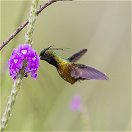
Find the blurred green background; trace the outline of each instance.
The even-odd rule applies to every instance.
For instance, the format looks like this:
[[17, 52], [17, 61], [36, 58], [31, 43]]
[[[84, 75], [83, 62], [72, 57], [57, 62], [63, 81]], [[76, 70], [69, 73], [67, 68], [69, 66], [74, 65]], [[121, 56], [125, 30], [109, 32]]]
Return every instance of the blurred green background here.
[[[131, 7], [130, 1], [106, 1], [76, 1], [72, 2], [57, 2], [50, 6], [40, 14], [37, 18], [35, 27], [33, 48], [39, 53], [42, 49], [54, 44], [55, 47], [66, 48], [71, 48], [68, 50], [56, 52], [63, 57], [68, 57], [83, 48], [87, 48], [89, 52], [78, 62], [92, 66], [108, 74], [110, 80], [106, 81], [85, 81], [71, 85], [63, 80], [61, 78], [54, 67], [43, 61], [41, 63], [38, 74], [38, 79], [35, 81], [30, 77], [24, 80], [12, 113], [7, 130], [10, 131], [67, 131], [81, 131], [85, 130], [96, 131], [130, 131], [131, 121], [131, 85], [130, 87], [131, 80], [130, 76], [131, 70], [131, 37], [130, 39], [131, 27], [130, 19], [131, 14], [130, 5]], [[7, 38], [22, 22], [28, 18], [31, 1], [1, 1], [1, 42]], [[24, 43], [24, 35], [28, 28], [25, 28], [22, 32], [1, 51], [1, 82], [0, 87], [1, 91], [0, 95], [1, 103], [0, 113], [4, 111], [5, 106], [12, 87], [13, 80], [10, 78], [7, 63], [13, 48], [17, 47], [19, 44]], [[76, 95], [80, 95], [85, 108], [85, 112], [74, 112], [70, 110], [69, 105], [72, 99]], [[45, 3], [42, 0], [40, 4]]]

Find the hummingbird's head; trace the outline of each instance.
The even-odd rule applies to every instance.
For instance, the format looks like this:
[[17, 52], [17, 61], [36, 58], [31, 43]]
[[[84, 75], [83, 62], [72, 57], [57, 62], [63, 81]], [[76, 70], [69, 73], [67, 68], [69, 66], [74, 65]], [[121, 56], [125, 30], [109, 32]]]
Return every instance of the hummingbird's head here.
[[46, 61], [52, 57], [54, 56], [53, 53], [54, 52], [50, 49], [51, 47], [52, 46], [49, 47], [44, 49], [40, 52], [40, 56], [39, 54], [41, 60], [45, 60]]
[[40, 56], [39, 54], [41, 60], [44, 60], [53, 65], [56, 67], [57, 67], [57, 62], [55, 58], [55, 54], [51, 48], [52, 46], [49, 47], [44, 49], [40, 52]]

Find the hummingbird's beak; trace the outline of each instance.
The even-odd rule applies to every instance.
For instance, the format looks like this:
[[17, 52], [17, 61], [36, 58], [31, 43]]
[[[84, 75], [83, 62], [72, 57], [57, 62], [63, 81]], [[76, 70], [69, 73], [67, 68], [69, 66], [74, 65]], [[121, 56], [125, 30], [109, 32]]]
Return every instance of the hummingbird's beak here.
[[42, 56], [39, 56], [41, 60], [43, 60]]

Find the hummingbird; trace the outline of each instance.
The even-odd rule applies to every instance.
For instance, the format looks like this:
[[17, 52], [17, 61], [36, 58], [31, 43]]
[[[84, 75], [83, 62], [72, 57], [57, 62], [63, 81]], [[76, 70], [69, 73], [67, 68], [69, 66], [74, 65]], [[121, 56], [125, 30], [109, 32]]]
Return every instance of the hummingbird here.
[[64, 59], [54, 52], [56, 50], [64, 50], [60, 48], [51, 48], [52, 46], [49, 47], [44, 49], [40, 52], [40, 59], [45, 61], [54, 66], [57, 70], [62, 79], [63, 79], [71, 84], [73, 84], [78, 81], [83, 80], [108, 80], [108, 78], [106, 74], [90, 66], [87, 66], [83, 64], [80, 64], [76, 63], [87, 51], [87, 49], [83, 49], [69, 57], [69, 58]]

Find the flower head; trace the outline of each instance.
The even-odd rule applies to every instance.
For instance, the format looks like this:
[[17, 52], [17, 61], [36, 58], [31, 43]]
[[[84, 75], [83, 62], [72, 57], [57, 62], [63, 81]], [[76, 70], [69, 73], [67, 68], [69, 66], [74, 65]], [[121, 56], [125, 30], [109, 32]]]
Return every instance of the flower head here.
[[79, 95], [75, 95], [72, 99], [71, 103], [70, 104], [70, 108], [72, 111], [76, 111], [81, 110], [81, 97]]
[[16, 77], [20, 75], [20, 71], [21, 71], [24, 65], [24, 61], [26, 64], [24, 68], [24, 74], [27, 75], [27, 73], [30, 73], [31, 77], [33, 77], [35, 80], [37, 77], [37, 71], [39, 67], [39, 61], [40, 59], [35, 50], [32, 49], [30, 45], [26, 44], [22, 44], [24, 45], [20, 45], [17, 49], [14, 49], [10, 58], [8, 62], [9, 67], [10, 75], [15, 81]]

